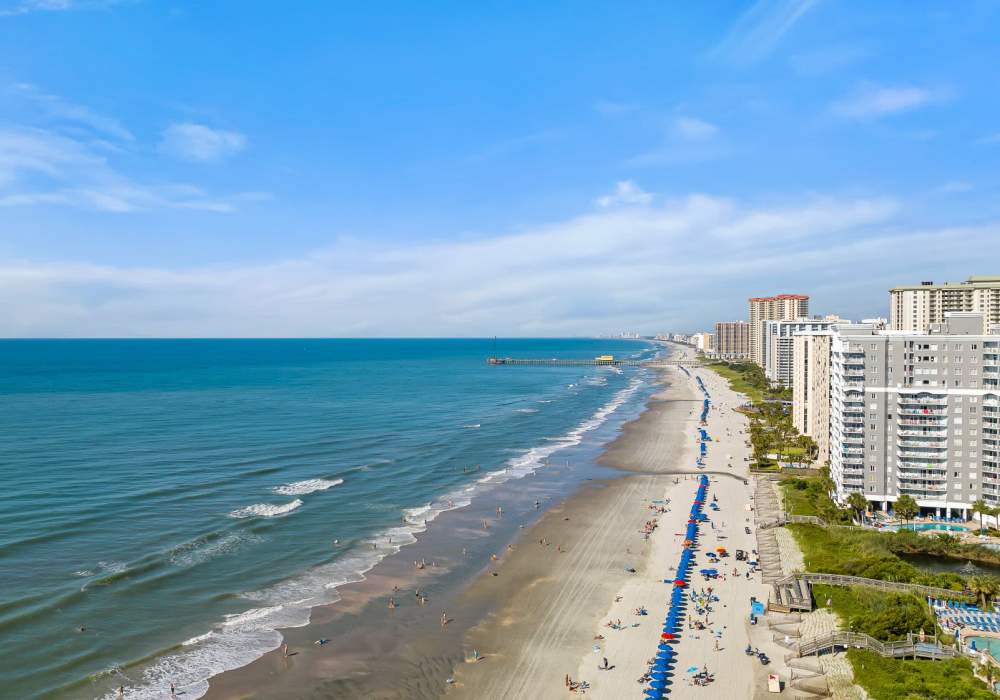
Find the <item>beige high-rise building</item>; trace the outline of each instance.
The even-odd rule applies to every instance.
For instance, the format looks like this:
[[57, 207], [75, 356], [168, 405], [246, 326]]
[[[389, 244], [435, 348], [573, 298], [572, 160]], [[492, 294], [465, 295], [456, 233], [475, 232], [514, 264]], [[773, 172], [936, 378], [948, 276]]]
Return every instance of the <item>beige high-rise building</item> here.
[[715, 326], [715, 352], [720, 359], [729, 360], [746, 360], [749, 355], [749, 324], [744, 321], [733, 321], [729, 322], [717, 322]]
[[984, 332], [989, 332], [991, 325], [1000, 324], [1000, 276], [972, 276], [966, 282], [937, 284], [923, 282], [918, 285], [893, 287], [890, 291], [890, 325], [892, 330], [926, 333], [932, 324], [944, 322], [946, 312], [978, 312], [984, 315]]
[[715, 337], [713, 333], [703, 332], [692, 334], [691, 341], [696, 349], [706, 354], [713, 353], [715, 349]]
[[753, 297], [749, 299], [749, 316], [750, 336], [749, 351], [751, 360], [762, 367], [764, 366], [764, 335], [765, 329], [764, 322], [771, 320], [789, 320], [808, 317], [809, 296], [805, 295], [793, 294], [782, 294], [771, 297]]
[[830, 461], [830, 353], [832, 332], [828, 329], [795, 334], [792, 339], [793, 353], [793, 375], [792, 379], [793, 397], [792, 414], [794, 427], [802, 434], [810, 436], [818, 445], [818, 460], [821, 464]]

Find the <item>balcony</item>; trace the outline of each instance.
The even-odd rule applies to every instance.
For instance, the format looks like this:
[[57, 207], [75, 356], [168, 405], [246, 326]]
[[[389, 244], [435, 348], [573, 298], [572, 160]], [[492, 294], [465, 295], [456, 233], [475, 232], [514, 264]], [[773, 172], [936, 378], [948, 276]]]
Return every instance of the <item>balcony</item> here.
[[942, 438], [942, 432], [947, 432], [947, 425], [933, 425], [924, 430], [900, 430], [897, 432], [897, 436], [904, 437], [924, 437], [938, 439]]
[[947, 397], [936, 396], [899, 394], [896, 401], [900, 404], [915, 404], [931, 406], [947, 406]]
[[904, 440], [897, 440], [897, 447], [905, 450], [915, 448], [933, 450], [946, 450], [948, 446], [946, 442], [936, 442], [924, 441]]
[[913, 408], [901, 409], [897, 412], [902, 416], [922, 416], [945, 417], [947, 416], [947, 409], [932, 408], [926, 407], [928, 408]]
[[925, 427], [939, 429], [944, 429], [948, 426], [945, 422], [947, 418], [946, 416], [923, 416], [920, 418], [909, 418], [905, 417], [899, 419], [899, 424], [903, 426]]
[[919, 459], [925, 458], [935, 460], [942, 460], [947, 458], [947, 453], [942, 454], [939, 450], [933, 451], [928, 450], [928, 451], [909, 449], [901, 449], [897, 448], [896, 455], [901, 458], [912, 459], [916, 458]]

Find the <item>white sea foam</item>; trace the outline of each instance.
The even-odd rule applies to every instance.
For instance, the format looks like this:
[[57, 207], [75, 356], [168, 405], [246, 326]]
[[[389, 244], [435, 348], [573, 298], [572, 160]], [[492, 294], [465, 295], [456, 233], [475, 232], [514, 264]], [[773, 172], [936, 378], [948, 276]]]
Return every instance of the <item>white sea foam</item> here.
[[170, 560], [173, 565], [183, 568], [188, 568], [202, 563], [221, 555], [228, 554], [236, 551], [246, 544], [261, 541], [262, 537], [248, 533], [230, 533], [214, 539], [207, 537], [201, 537], [174, 547], [170, 552]]
[[272, 489], [276, 494], [291, 496], [304, 495], [328, 489], [343, 483], [343, 479], [328, 479], [317, 478], [293, 482]]
[[296, 499], [289, 503], [280, 505], [272, 504], [256, 504], [232, 511], [228, 516], [239, 519], [254, 517], [276, 517], [285, 515], [299, 508], [303, 503], [301, 499]]
[[[503, 468], [488, 472], [472, 485], [465, 485], [429, 503], [404, 510], [404, 522], [364, 540], [357, 549], [334, 561], [260, 591], [246, 593], [242, 596], [257, 605], [237, 615], [229, 615], [209, 632], [187, 640], [179, 651], [160, 658], [127, 686], [127, 696], [139, 700], [158, 700], [163, 697], [163, 688], [174, 682], [188, 700], [195, 700], [207, 692], [210, 677], [245, 665], [281, 645], [282, 638], [277, 629], [308, 625], [311, 607], [335, 602], [340, 598], [336, 590], [345, 584], [364, 580], [367, 573], [383, 559], [412, 543], [440, 513], [468, 506], [477, 492], [512, 479], [526, 476], [543, 466], [548, 458], [557, 451], [581, 442], [585, 434], [597, 428], [639, 388], [641, 380], [635, 379], [589, 418], [565, 435], [512, 457]], [[235, 511], [233, 517], [273, 516], [290, 512], [302, 504], [297, 500], [283, 506], [260, 504]], [[113, 700], [117, 696], [112, 691], [100, 700]]]
[[537, 413], [539, 409], [533, 408], [517, 408], [514, 412], [529, 414]]
[[470, 429], [476, 429], [481, 427], [481, 424], [477, 423], [475, 424], [467, 424], [462, 426], [463, 428]]

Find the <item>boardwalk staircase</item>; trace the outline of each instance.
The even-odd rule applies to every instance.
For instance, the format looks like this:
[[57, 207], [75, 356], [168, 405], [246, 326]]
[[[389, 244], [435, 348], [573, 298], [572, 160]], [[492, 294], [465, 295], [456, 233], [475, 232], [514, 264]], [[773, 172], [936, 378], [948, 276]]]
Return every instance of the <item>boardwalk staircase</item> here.
[[856, 648], [871, 650], [886, 658], [909, 659], [926, 659], [937, 660], [957, 657], [958, 653], [954, 648], [942, 646], [934, 635], [928, 635], [922, 643], [915, 634], [909, 633], [906, 640], [890, 642], [882, 642], [863, 633], [844, 631], [837, 631], [805, 639], [800, 641], [796, 649], [784, 657], [787, 662], [807, 656], [816, 656], [841, 649]]

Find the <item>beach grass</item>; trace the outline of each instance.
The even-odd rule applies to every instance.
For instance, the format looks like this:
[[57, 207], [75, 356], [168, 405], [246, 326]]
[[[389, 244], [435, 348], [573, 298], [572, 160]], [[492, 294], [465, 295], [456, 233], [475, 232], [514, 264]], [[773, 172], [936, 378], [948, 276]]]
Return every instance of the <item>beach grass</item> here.
[[872, 588], [832, 586], [818, 584], [813, 587], [813, 594], [817, 605], [825, 606], [827, 599], [831, 602], [830, 607], [840, 620], [842, 627], [851, 631], [862, 632], [881, 641], [892, 641], [905, 639], [908, 632], [924, 630], [928, 633], [934, 633], [936, 624], [923, 599], [913, 594], [883, 592]]
[[720, 362], [712, 362], [705, 365], [710, 369], [728, 380], [731, 389], [736, 392], [744, 394], [755, 404], [761, 402], [765, 399], [765, 390], [756, 382], [751, 383], [751, 379], [743, 368], [744, 364], [735, 364]]
[[901, 660], [884, 658], [874, 652], [858, 649], [851, 649], [846, 653], [853, 668], [855, 682], [866, 690], [873, 700], [991, 700], [995, 697], [983, 682], [974, 677], [971, 661], [963, 658], [939, 660]]

